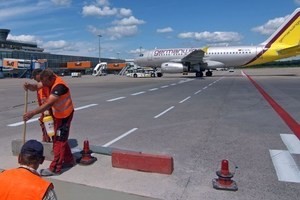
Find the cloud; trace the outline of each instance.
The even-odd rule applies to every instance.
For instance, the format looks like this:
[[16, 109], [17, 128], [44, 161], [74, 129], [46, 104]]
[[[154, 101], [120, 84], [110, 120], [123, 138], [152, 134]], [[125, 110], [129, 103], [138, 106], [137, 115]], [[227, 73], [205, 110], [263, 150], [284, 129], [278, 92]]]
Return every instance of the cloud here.
[[5, 8], [0, 9], [0, 21], [6, 21], [7, 19], [11, 19], [13, 17], [17, 17], [22, 16], [28, 14], [34, 13], [34, 12], [39, 10], [41, 8], [30, 5], [28, 6], [22, 6], [10, 7], [9, 9]]
[[138, 27], [136, 25], [126, 26], [119, 25], [110, 27], [106, 29], [98, 29], [94, 26], [90, 26], [92, 25], [88, 26], [88, 31], [95, 35], [101, 35], [104, 37], [109, 36], [107, 37], [111, 40], [114, 40], [119, 39], [123, 37], [127, 37], [135, 35], [138, 31]]
[[111, 27], [106, 30], [106, 34], [109, 35], [111, 40], [114, 40], [119, 39], [125, 36], [126, 37], [135, 35], [138, 31], [138, 29], [136, 25], [132, 25], [130, 26], [117, 26]]
[[50, 50], [66, 49], [69, 49], [69, 45], [68, 42], [67, 42], [64, 40], [59, 40], [57, 41], [49, 41], [43, 44], [43, 48]]
[[126, 17], [133, 15], [132, 14], [132, 13], [131, 9], [121, 8], [119, 11], [120, 15]]
[[120, 19], [122, 20], [116, 20], [113, 22], [111, 23], [115, 26], [111, 26], [105, 29], [98, 29], [97, 27], [90, 25], [88, 27], [88, 31], [94, 34], [95, 35], [99, 35], [99, 34], [108, 36], [110, 40], [114, 40], [119, 39], [123, 37], [127, 37], [132, 36], [137, 34], [138, 30], [138, 25], [144, 24], [146, 22], [145, 21], [137, 19], [133, 16], [129, 16], [131, 17]]
[[109, 1], [107, 0], [98, 0], [96, 1], [97, 5], [103, 6], [107, 6], [110, 5]]
[[72, 0], [51, 0], [55, 5], [64, 6], [70, 6], [72, 2]]
[[90, 5], [88, 6], [84, 6], [82, 10], [83, 17], [84, 16], [101, 16], [99, 17], [106, 16], [112, 16], [117, 14], [118, 12], [116, 8], [111, 8], [107, 6], [106, 6], [102, 8], [100, 8], [94, 5]]
[[9, 34], [7, 38], [8, 40], [12, 40], [22, 42], [38, 43], [42, 42], [38, 37], [31, 35], [22, 35], [16, 36]]
[[92, 25], [88, 25], [87, 28], [88, 31], [95, 35], [103, 34], [103, 33], [101, 29], [97, 29], [96, 27]]
[[158, 33], [162, 33], [173, 32], [173, 29], [170, 27], [165, 27], [167, 28], [157, 29], [156, 32]]
[[275, 32], [275, 31], [289, 16], [288, 14], [288, 16], [277, 18], [270, 20], [265, 24], [261, 26], [259, 26], [252, 28], [252, 31], [255, 32], [262, 33], [260, 34], [266, 35], [270, 35]]
[[133, 16], [129, 16], [131, 17], [120, 19], [122, 20], [117, 20], [112, 23], [115, 24], [123, 26], [129, 26], [136, 25], [140, 25], [146, 23], [142, 20], [137, 19]]
[[178, 34], [178, 38], [185, 39], [194, 39], [198, 41], [203, 40], [201, 41], [217, 43], [226, 42], [237, 42], [241, 40], [242, 38], [242, 37], [239, 33], [233, 32], [210, 32], [204, 31], [206, 32], [187, 32]]
[[147, 51], [147, 50], [142, 48], [138, 48], [138, 49], [131, 50], [127, 53], [138, 55]]
[[138, 31], [138, 26], [146, 23], [144, 20], [138, 19], [132, 15], [132, 9], [122, 8], [109, 7], [109, 1], [102, 0], [98, 0], [93, 4], [87, 5], [82, 8], [82, 16], [103, 17], [115, 17], [115, 20], [111, 22], [111, 26], [107, 26], [103, 28], [98, 28], [94, 25], [89, 25], [87, 29], [90, 32], [95, 35], [99, 35], [100, 34], [105, 37], [111, 39], [109, 40], [114, 40], [135, 35]]
[[132, 11], [131, 9], [121, 8], [112, 8], [108, 6], [105, 6], [102, 8], [95, 5], [87, 5], [89, 6], [85, 6], [82, 8], [82, 12], [83, 16], [98, 16], [102, 17], [107, 16], [116, 16], [118, 15], [123, 17], [127, 17], [132, 16]]

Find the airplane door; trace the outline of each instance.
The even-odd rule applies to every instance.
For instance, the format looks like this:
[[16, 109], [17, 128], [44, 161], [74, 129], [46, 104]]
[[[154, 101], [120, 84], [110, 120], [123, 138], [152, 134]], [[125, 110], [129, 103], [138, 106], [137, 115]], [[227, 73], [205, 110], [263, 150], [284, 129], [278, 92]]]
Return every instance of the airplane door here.
[[149, 55], [147, 55], [148, 61], [149, 62], [151, 62], [153, 60], [153, 56], [154, 52], [149, 52]]
[[256, 47], [256, 57], [258, 57], [258, 60], [263, 60], [264, 59], [263, 56], [263, 52], [264, 54], [263, 49], [264, 51], [263, 47]]

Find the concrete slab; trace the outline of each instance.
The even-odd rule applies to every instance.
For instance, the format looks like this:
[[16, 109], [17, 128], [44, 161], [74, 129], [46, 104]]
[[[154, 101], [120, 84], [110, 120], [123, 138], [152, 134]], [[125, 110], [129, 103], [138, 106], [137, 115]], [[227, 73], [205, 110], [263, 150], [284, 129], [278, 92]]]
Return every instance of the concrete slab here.
[[80, 184], [72, 183], [49, 178], [47, 179], [53, 183], [55, 187], [55, 191], [57, 195], [58, 199], [63, 200], [85, 199], [92, 200], [113, 199], [132, 200], [157, 200], [159, 199], [137, 195], [120, 192], [111, 190], [88, 186]]
[[[40, 142], [42, 143], [44, 148], [44, 152], [45, 160], [49, 160], [49, 161], [53, 160], [53, 156], [52, 143]], [[14, 156], [18, 156], [20, 151], [23, 144], [23, 141], [20, 139], [15, 139], [17, 140], [12, 140], [11, 144], [12, 148], [12, 153]]]

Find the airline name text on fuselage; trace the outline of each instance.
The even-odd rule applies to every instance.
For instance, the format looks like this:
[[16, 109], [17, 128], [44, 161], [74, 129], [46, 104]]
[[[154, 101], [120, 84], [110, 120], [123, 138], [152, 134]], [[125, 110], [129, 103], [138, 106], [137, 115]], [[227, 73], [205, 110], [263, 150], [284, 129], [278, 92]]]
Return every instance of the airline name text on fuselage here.
[[179, 49], [164, 49], [154, 50], [154, 56], [172, 55], [186, 55], [193, 51], [198, 50], [195, 48], [181, 48]]

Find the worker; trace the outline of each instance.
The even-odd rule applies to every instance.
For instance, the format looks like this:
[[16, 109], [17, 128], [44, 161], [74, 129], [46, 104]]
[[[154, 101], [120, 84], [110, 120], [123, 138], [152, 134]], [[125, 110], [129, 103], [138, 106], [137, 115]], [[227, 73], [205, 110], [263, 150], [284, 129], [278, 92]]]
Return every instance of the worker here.
[[28, 140], [22, 147], [18, 157], [18, 162], [21, 166], [18, 168], [6, 170], [0, 173], [0, 200], [14, 200], [18, 199], [27, 200], [56, 200], [57, 198], [54, 188], [53, 184], [49, 181], [45, 180], [38, 174], [37, 170], [40, 164], [42, 164], [45, 158], [43, 154], [43, 145], [39, 142], [35, 140]]
[[44, 69], [40, 74], [41, 85], [37, 84], [33, 84], [26, 82], [24, 84], [25, 89], [33, 90], [37, 90], [41, 87], [50, 87], [50, 94], [45, 103], [41, 105], [35, 109], [31, 111], [26, 112], [23, 116], [24, 121], [31, 119], [35, 114], [41, 113], [50, 108], [52, 109], [54, 120], [54, 132], [56, 133], [52, 136], [53, 146], [53, 151], [54, 157], [48, 169], [42, 169], [39, 173], [43, 176], [50, 176], [57, 175], [61, 174], [63, 167], [71, 167], [75, 165], [75, 163], [70, 147], [68, 143], [69, 134], [71, 123], [73, 117], [74, 111], [70, 90], [66, 83], [59, 77], [50, 69]]
[[[44, 113], [47, 113], [47, 115], [52, 115], [52, 113], [51, 109], [50, 109], [43, 112], [42, 112], [40, 117], [39, 120], [40, 126], [42, 130], [42, 141], [45, 142], [50, 142], [51, 140], [51, 139], [48, 135], [43, 121], [44, 115], [45, 117]], [[49, 87], [42, 87], [37, 90], [37, 98], [38, 104], [39, 106], [43, 104], [49, 95], [50, 91]], [[42, 71], [42, 69], [38, 68], [39, 69], [34, 69], [32, 73], [32, 78], [39, 83], [40, 83], [40, 74]]]

